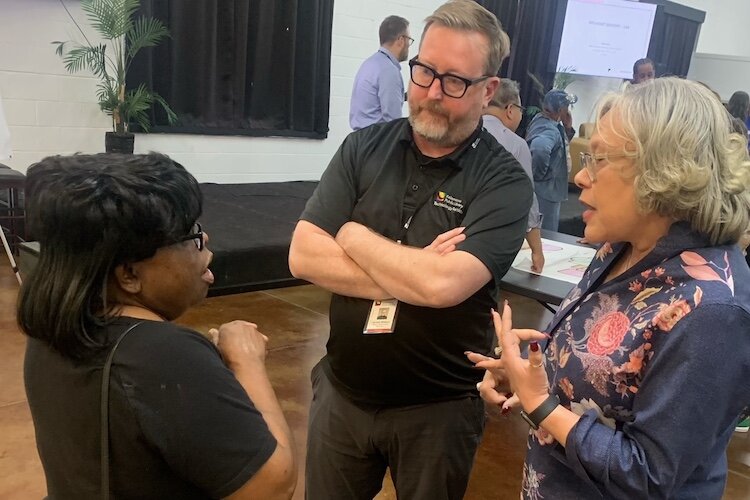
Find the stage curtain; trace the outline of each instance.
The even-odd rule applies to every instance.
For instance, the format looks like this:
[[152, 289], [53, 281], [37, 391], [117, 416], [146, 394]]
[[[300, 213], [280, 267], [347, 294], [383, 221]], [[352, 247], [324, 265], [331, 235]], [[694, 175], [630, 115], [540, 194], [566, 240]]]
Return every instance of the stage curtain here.
[[[519, 83], [521, 100], [524, 105], [540, 107], [545, 94], [552, 86], [555, 74], [555, 65], [560, 46], [561, 30], [568, 0], [477, 0], [499, 18], [511, 38], [511, 54], [501, 70], [501, 76], [515, 80]], [[516, 133], [524, 138], [526, 128], [533, 113], [526, 113]], [[515, 19], [506, 21], [503, 16]]]
[[141, 51], [128, 74], [128, 84], [131, 89], [143, 82], [165, 98], [179, 116], [179, 125], [169, 126], [157, 106], [154, 112], [155, 132], [326, 138], [328, 130], [331, 47], [333, 0], [158, 0], [141, 0], [141, 13], [161, 19], [170, 30], [171, 38], [156, 47]]
[[[519, 0], [476, 0], [477, 2], [495, 15], [501, 23], [504, 30], [509, 36], [511, 40], [511, 49], [513, 49], [515, 37]], [[497, 76], [506, 76], [508, 73], [510, 57], [504, 61]]]
[[689, 69], [695, 44], [700, 30], [701, 23], [690, 19], [664, 13], [659, 8], [655, 19], [648, 53], [648, 57], [652, 59], [656, 65], [657, 76], [675, 76], [686, 77]]

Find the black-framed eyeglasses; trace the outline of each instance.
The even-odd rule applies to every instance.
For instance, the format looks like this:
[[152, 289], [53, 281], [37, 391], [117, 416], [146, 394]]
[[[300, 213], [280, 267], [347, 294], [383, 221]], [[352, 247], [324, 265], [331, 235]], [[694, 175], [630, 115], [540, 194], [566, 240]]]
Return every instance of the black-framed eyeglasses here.
[[415, 40], [411, 37], [408, 35], [404, 35], [406, 34], [400, 36], [403, 38], [404, 38], [408, 40], [407, 45], [410, 46], [414, 43]]
[[465, 94], [469, 86], [476, 84], [491, 77], [487, 75], [474, 79], [469, 79], [449, 73], [438, 73], [433, 69], [427, 66], [413, 58], [409, 61], [411, 81], [416, 85], [423, 88], [430, 88], [436, 78], [439, 80], [443, 94], [449, 97], [456, 98], [462, 98]]
[[195, 244], [199, 251], [202, 251], [204, 248], [204, 234], [200, 223], [196, 222], [193, 227], [190, 234], [179, 238], [175, 243], [184, 242], [184, 241], [193, 240]]
[[519, 109], [519, 110], [522, 114], [525, 113], [526, 107], [519, 105], [515, 103], [512, 103], [507, 106], [511, 107], [515, 107]]

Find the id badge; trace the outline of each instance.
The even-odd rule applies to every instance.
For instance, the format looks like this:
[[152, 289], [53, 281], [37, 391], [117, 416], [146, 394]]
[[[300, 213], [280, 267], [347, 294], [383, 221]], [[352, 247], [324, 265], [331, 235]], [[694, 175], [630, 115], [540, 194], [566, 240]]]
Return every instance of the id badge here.
[[395, 329], [396, 318], [398, 309], [398, 299], [388, 299], [386, 300], [374, 300], [372, 304], [364, 330], [362, 334], [378, 334], [393, 333]]

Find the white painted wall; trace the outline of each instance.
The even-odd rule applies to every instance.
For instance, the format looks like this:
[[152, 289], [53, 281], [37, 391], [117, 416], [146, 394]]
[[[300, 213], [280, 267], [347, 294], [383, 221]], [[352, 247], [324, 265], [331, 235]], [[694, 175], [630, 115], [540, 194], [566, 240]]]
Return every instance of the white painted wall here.
[[750, 93], [750, 45], [747, 41], [747, 24], [750, 17], [750, 0], [724, 0], [720, 2], [713, 0], [679, 0], [684, 4], [706, 11], [706, 20], [702, 28], [696, 53], [692, 59], [688, 78], [704, 82], [720, 94], [723, 100], [727, 101], [734, 92], [740, 90]]
[[750, 57], [750, 44], [747, 40], [747, 26], [750, 19], [750, 1], [746, 0], [674, 0], [678, 3], [701, 10], [706, 12], [706, 19], [701, 29], [696, 52], [701, 53], [716, 54], [725, 56]]
[[[0, 92], [9, 129], [14, 156], [3, 163], [21, 171], [45, 156], [78, 152], [91, 153], [104, 151], [104, 134], [110, 127], [109, 117], [100, 112], [95, 102], [95, 79], [82, 73], [75, 75], [67, 74], [60, 59], [55, 54], [50, 41], [80, 39], [58, 0], [0, 0]], [[241, 137], [223, 137], [180, 134], [137, 134], [136, 152], [158, 151], [168, 154], [184, 165], [202, 182], [236, 183], [318, 179], [341, 142], [350, 131], [348, 123], [349, 100], [354, 76], [361, 62], [378, 48], [378, 27], [383, 18], [394, 13], [410, 20], [412, 37], [418, 40], [423, 29], [423, 19], [441, 4], [443, 0], [336, 0], [334, 4], [329, 135], [326, 140]], [[85, 25], [85, 19], [76, 0], [65, 1], [80, 24]], [[418, 49], [415, 42], [411, 55]], [[408, 74], [404, 68], [405, 83]]]
[[696, 53], [691, 62], [691, 66], [688, 78], [706, 83], [721, 96], [723, 101], [728, 101], [732, 94], [737, 91], [750, 92], [750, 57], [743, 57]]

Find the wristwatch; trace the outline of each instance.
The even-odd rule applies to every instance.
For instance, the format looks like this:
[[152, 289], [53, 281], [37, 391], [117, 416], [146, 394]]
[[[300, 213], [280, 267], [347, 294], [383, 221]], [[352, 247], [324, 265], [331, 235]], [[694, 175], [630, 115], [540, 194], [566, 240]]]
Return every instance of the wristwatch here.
[[550, 394], [548, 398], [533, 411], [527, 414], [525, 411], [521, 410], [521, 417], [535, 430], [537, 430], [542, 421], [548, 417], [560, 403], [559, 399], [555, 394]]

